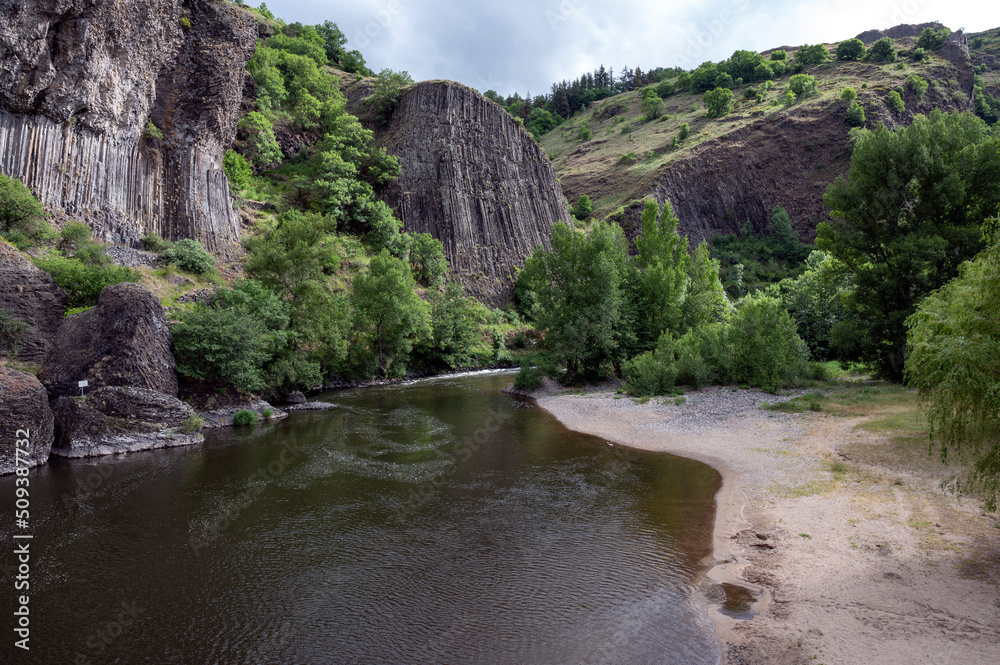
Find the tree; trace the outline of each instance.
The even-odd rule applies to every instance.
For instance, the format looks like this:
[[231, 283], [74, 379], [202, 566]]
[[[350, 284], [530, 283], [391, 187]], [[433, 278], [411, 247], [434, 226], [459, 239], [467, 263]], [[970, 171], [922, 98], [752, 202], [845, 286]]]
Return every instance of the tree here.
[[899, 92], [894, 89], [887, 94], [886, 101], [886, 105], [898, 115], [902, 113], [905, 109], [905, 104]]
[[269, 352], [268, 330], [264, 322], [248, 313], [232, 308], [217, 309], [209, 307], [198, 307], [180, 314], [178, 323], [172, 326], [171, 333], [178, 373], [200, 381], [224, 381], [245, 392], [262, 391], [267, 385], [262, 373], [263, 366], [272, 358]]
[[682, 308], [683, 317], [681, 329], [688, 330], [710, 323], [724, 321], [728, 316], [732, 308], [726, 295], [719, 276], [720, 263], [711, 257], [707, 243], [703, 240], [696, 249], [689, 262], [688, 269], [688, 288]]
[[853, 127], [864, 127], [866, 123], [866, 117], [864, 108], [860, 103], [855, 101], [848, 108], [845, 117], [848, 124]]
[[644, 97], [642, 101], [643, 119], [648, 122], [655, 120], [661, 117], [665, 111], [665, 104], [661, 98], [654, 93], [652, 97]]
[[573, 216], [580, 220], [586, 220], [592, 215], [593, 206], [590, 198], [588, 195], [584, 194], [578, 198], [577, 202], [572, 211]]
[[874, 42], [868, 51], [868, 60], [893, 62], [898, 58], [892, 39], [888, 37], [882, 37]]
[[796, 74], [791, 77], [789, 81], [789, 89], [798, 97], [809, 96], [815, 93], [817, 83], [815, 77], [807, 74]]
[[385, 249], [371, 260], [368, 271], [357, 276], [352, 286], [351, 299], [355, 312], [355, 329], [374, 357], [376, 369], [384, 376], [402, 376], [406, 371], [406, 360], [415, 342], [430, 335], [430, 313], [428, 304], [420, 299], [414, 291], [415, 282], [407, 264], [392, 255]]
[[442, 242], [428, 233], [411, 234], [410, 253], [410, 263], [415, 279], [424, 286], [428, 287], [440, 285], [444, 280], [449, 268], [448, 262], [444, 254]]
[[29, 189], [20, 180], [0, 174], [0, 232], [7, 236], [13, 232], [21, 235], [26, 238], [35, 238], [44, 232], [48, 227], [45, 210]]
[[224, 158], [224, 170], [228, 179], [231, 193], [239, 192], [243, 190], [248, 186], [252, 171], [250, 164], [242, 155], [232, 150], [228, 150]]
[[798, 332], [808, 346], [813, 357], [822, 360], [828, 360], [834, 357], [831, 345], [831, 333], [834, 326], [846, 317], [843, 300], [845, 294], [850, 291], [851, 281], [844, 266], [823, 251], [813, 251], [806, 262], [806, 270], [798, 278], [782, 280], [780, 287], [786, 307], [795, 320]]
[[863, 60], [866, 50], [864, 44], [861, 40], [854, 38], [845, 41], [839, 44], [836, 50], [836, 56], [838, 60], [849, 61]]
[[988, 510], [995, 510], [1000, 496], [1000, 317], [1000, 245], [995, 244], [962, 267], [958, 277], [924, 300], [909, 321], [908, 356], [906, 363], [906, 377], [929, 405], [928, 413], [932, 439], [937, 439], [942, 459], [955, 455], [972, 463], [971, 482], [984, 490]]
[[601, 364], [607, 361], [617, 364], [623, 360], [623, 339], [631, 330], [623, 284], [627, 274], [627, 255], [628, 241], [617, 224], [598, 223], [586, 234], [563, 223], [557, 223], [553, 228], [551, 239], [552, 251], [547, 251], [540, 247], [528, 259], [519, 277], [519, 287], [530, 292], [534, 301], [531, 312], [538, 328], [545, 330], [545, 344], [557, 358], [566, 364], [568, 382], [576, 382], [581, 372], [594, 377], [599, 374]]
[[469, 364], [472, 358], [472, 352], [480, 338], [475, 302], [466, 296], [461, 285], [456, 282], [449, 282], [442, 291], [435, 291], [430, 294], [429, 300], [431, 308], [432, 334], [430, 344], [430, 354], [433, 360], [441, 361], [451, 368]]
[[817, 44], [815, 45], [803, 45], [795, 52], [795, 59], [796, 63], [806, 66], [818, 64], [825, 62], [829, 59], [829, 53], [824, 44]]
[[313, 27], [323, 40], [323, 44], [326, 55], [329, 61], [335, 63], [339, 63], [343, 60], [345, 53], [344, 47], [348, 41], [346, 37], [336, 24], [328, 20], [321, 24]]
[[924, 28], [916, 43], [916, 47], [928, 50], [937, 50], [947, 40], [951, 33], [951, 30], [945, 27], [938, 29], [929, 27]]
[[244, 142], [244, 152], [251, 162], [259, 168], [263, 168], [281, 160], [283, 156], [275, 136], [271, 122], [266, 116], [261, 113], [255, 111], [249, 113], [239, 122], [238, 126]]
[[678, 235], [677, 228], [679, 221], [673, 213], [669, 201], [665, 201], [662, 210], [654, 199], [646, 199], [641, 217], [642, 234], [636, 238], [637, 264], [639, 269], [638, 286], [637, 328], [640, 346], [650, 349], [664, 332], [682, 334], [683, 308], [689, 283], [687, 241]]
[[733, 110], [733, 91], [727, 88], [717, 88], [703, 94], [703, 101], [708, 108], [707, 117], [712, 118], [716, 118], [721, 117], [729, 113]]
[[918, 101], [921, 99], [926, 92], [929, 86], [928, 81], [922, 77], [914, 74], [907, 77], [905, 85], [908, 90], [912, 92]]
[[894, 132], [884, 127], [858, 132], [848, 177], [836, 180], [823, 197], [832, 219], [818, 226], [817, 245], [847, 266], [855, 285], [846, 302], [850, 319], [834, 329], [835, 347], [846, 356], [868, 362], [878, 375], [898, 381], [903, 378], [906, 338], [906, 320], [924, 297], [957, 275], [958, 266], [981, 250], [980, 226], [984, 218], [1000, 204], [1000, 137], [991, 134], [984, 122], [970, 114], [945, 114], [935, 109], [929, 117], [917, 116], [911, 125]]
[[849, 103], [854, 101], [857, 97], [857, 93], [855, 89], [851, 87], [844, 87], [841, 92], [841, 99]]
[[378, 75], [371, 95], [365, 102], [371, 109], [375, 117], [384, 125], [388, 125], [395, 109], [398, 105], [403, 88], [414, 83], [412, 78], [406, 71], [396, 72], [390, 69], [383, 69]]

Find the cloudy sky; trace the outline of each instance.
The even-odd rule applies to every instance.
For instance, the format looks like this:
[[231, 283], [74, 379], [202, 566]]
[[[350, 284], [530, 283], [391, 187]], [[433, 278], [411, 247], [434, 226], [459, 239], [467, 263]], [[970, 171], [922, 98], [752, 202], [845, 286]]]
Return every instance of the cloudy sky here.
[[994, 1], [930, 0], [838, 0], [834, 2], [795, 0], [664, 0], [657, 2], [634, 0], [503, 0], [498, 2], [476, 3], [440, 0], [270, 0], [268, 9], [285, 20], [313, 24], [332, 19], [348, 37], [350, 47], [359, 49], [372, 69], [406, 70], [417, 80], [440, 78], [456, 80], [483, 91], [546, 93], [554, 81], [571, 79], [602, 64], [612, 68], [671, 66], [695, 67], [703, 61], [724, 59], [737, 49], [764, 50], [778, 46], [841, 41], [868, 29], [938, 20], [954, 29], [965, 27], [970, 33], [1000, 26], [1000, 4]]

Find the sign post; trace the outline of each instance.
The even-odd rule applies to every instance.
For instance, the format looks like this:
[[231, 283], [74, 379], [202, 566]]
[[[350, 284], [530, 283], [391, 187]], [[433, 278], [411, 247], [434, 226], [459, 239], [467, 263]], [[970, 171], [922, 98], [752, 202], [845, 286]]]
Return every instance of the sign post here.
[[78, 383], [81, 393], [81, 397], [84, 396], [84, 388], [89, 386], [89, 384], [88, 380], [82, 380], [78, 382]]

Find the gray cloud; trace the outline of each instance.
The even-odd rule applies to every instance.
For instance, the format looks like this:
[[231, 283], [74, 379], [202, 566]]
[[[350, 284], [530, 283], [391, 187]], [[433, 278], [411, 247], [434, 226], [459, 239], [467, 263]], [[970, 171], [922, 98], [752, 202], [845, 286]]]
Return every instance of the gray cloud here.
[[800, 0], [674, 0], [656, 3], [640, 0], [602, 2], [595, 0], [508, 0], [480, 5], [454, 0], [362, 0], [348, 3], [331, 0], [272, 0], [267, 6], [284, 20], [314, 24], [328, 19], [338, 23], [352, 47], [360, 49], [372, 69], [407, 70], [417, 80], [443, 78], [456, 80], [481, 90], [492, 88], [502, 93], [546, 93], [554, 81], [574, 78], [603, 64], [618, 71], [623, 67], [696, 66], [704, 61], [725, 59], [736, 49], [762, 50], [784, 45], [840, 41], [872, 28], [939, 20], [954, 29], [983, 30], [1000, 25], [1000, 6], [995, 3], [957, 3], [952, 0], [840, 0], [834, 4]]

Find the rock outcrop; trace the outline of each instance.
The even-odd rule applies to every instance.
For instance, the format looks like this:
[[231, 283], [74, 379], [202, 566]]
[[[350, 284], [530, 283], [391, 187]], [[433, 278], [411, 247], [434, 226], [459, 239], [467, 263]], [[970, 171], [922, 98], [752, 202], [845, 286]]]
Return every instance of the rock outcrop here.
[[190, 406], [171, 396], [142, 388], [102, 387], [83, 397], [60, 397], [51, 404], [55, 419], [55, 441], [51, 454], [72, 458], [89, 457], [197, 444], [205, 439], [200, 433], [183, 431], [184, 422], [195, 413]]
[[[235, 134], [247, 63], [256, 45], [256, 22], [233, 3], [205, 0], [0, 0], [0, 172], [22, 179], [49, 209], [87, 220], [100, 239], [134, 246], [148, 232], [171, 239], [197, 237], [210, 249], [228, 255], [234, 252], [240, 224], [232, 209], [222, 159]], [[150, 123], [161, 131], [162, 139], [145, 130]]]
[[[0, 421], [4, 428], [3, 444], [0, 448], [0, 474], [14, 473], [18, 466], [34, 467], [47, 462], [53, 443], [53, 416], [45, 389], [33, 375], [0, 365]], [[20, 440], [26, 440], [28, 444], [21, 446], [17, 445]], [[17, 449], [23, 449], [18, 462]]]
[[79, 395], [78, 381], [87, 380], [92, 388], [104, 386], [117, 386], [145, 388], [176, 397], [178, 389], [174, 358], [171, 351], [171, 339], [165, 313], [158, 299], [141, 284], [125, 283], [108, 287], [102, 292], [97, 307], [64, 319], [39, 376], [52, 396]]
[[46, 356], [62, 322], [62, 317], [66, 304], [66, 296], [49, 274], [35, 267], [27, 256], [5, 241], [0, 240], [0, 308], [21, 319], [30, 326], [30, 330], [24, 334], [18, 343], [18, 359], [27, 362], [42, 362]]
[[570, 220], [569, 210], [551, 163], [529, 133], [499, 106], [465, 85], [444, 81], [421, 82], [402, 96], [387, 131], [380, 134], [379, 142], [401, 161], [402, 176], [381, 194], [410, 232], [426, 232], [441, 240], [453, 273], [462, 281], [468, 293], [487, 303], [498, 304], [510, 298], [513, 288], [514, 266], [520, 266], [537, 245], [547, 245], [552, 223]]

